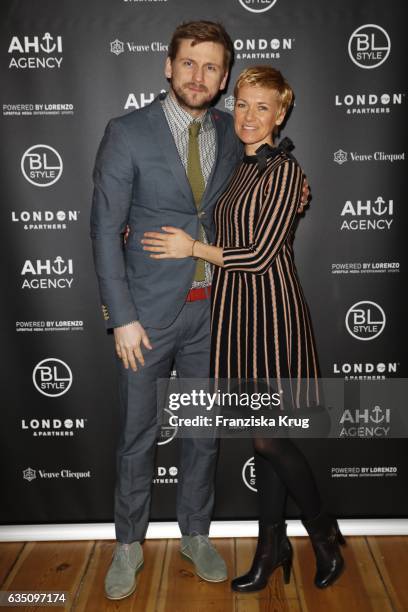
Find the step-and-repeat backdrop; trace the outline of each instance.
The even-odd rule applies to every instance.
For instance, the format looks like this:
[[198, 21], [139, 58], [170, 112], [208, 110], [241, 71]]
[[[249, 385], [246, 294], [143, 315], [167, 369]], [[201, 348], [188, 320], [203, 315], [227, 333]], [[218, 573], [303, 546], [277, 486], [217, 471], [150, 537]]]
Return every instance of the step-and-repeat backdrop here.
[[[114, 458], [118, 410], [112, 336], [105, 332], [93, 269], [89, 235], [89, 217], [92, 188], [91, 176], [96, 151], [108, 119], [143, 107], [168, 86], [163, 71], [169, 39], [178, 22], [194, 19], [222, 20], [234, 41], [235, 61], [228, 91], [219, 99], [218, 107], [229, 112], [233, 109], [233, 83], [238, 73], [247, 66], [266, 62], [281, 69], [296, 92], [296, 105], [284, 131], [296, 144], [295, 154], [306, 172], [314, 195], [311, 206], [299, 223], [295, 244], [298, 269], [312, 315], [323, 376], [349, 380], [406, 377], [406, 312], [403, 280], [407, 264], [406, 215], [406, 69], [407, 47], [405, 2], [322, 0], [88, 0], [13, 0], [1, 5], [1, 154], [0, 261], [2, 285], [1, 310], [1, 503], [0, 518], [2, 524], [111, 521], [113, 514]], [[388, 517], [408, 514], [407, 452], [404, 440], [390, 439], [386, 413], [350, 410], [341, 439], [299, 441], [313, 466], [326, 503], [340, 517]], [[256, 517], [256, 480], [250, 440], [222, 440], [218, 467], [215, 519], [243, 519]], [[152, 518], [157, 520], [174, 519], [178, 468], [178, 442], [171, 427], [162, 427], [153, 486]], [[298, 517], [298, 509], [289, 502], [288, 517]]]

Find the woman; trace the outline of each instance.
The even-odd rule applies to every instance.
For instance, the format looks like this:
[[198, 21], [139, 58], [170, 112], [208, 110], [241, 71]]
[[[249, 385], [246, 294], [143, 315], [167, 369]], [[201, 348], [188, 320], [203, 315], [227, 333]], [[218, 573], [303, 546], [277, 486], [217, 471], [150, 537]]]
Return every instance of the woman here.
[[[291, 143], [286, 138], [279, 146], [274, 146], [274, 135], [292, 104], [293, 92], [279, 71], [267, 66], [256, 66], [242, 71], [236, 83], [234, 121], [236, 134], [245, 145], [245, 155], [229, 186], [218, 202], [215, 211], [216, 245], [212, 246], [193, 239], [181, 229], [164, 227], [165, 234], [146, 233], [143, 242], [146, 250], [154, 251], [154, 258], [193, 256], [215, 264], [212, 301], [212, 345], [211, 374], [214, 378], [275, 379], [285, 390], [285, 402], [296, 408], [319, 405], [318, 366], [310, 318], [296, 271], [292, 246], [295, 220], [300, 206], [303, 177], [301, 168], [289, 152]], [[285, 582], [289, 582], [293, 551], [286, 535], [284, 513], [287, 490], [292, 496], [302, 511], [302, 521], [311, 539], [316, 558], [315, 585], [321, 588], [327, 587], [339, 577], [344, 565], [339, 546], [345, 543], [336, 521], [324, 512], [314, 478], [306, 459], [291, 439], [254, 437], [255, 461], [260, 512], [258, 544], [252, 565], [248, 573], [231, 581], [235, 591], [255, 591], [265, 587], [271, 573], [279, 566], [283, 565]]]

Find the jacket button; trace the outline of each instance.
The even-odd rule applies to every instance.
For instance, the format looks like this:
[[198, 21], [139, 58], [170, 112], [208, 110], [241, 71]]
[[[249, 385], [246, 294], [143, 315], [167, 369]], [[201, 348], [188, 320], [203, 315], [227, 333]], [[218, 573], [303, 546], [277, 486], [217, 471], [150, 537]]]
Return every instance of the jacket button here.
[[109, 312], [105, 304], [101, 306], [102, 309], [103, 317], [105, 320], [109, 320]]

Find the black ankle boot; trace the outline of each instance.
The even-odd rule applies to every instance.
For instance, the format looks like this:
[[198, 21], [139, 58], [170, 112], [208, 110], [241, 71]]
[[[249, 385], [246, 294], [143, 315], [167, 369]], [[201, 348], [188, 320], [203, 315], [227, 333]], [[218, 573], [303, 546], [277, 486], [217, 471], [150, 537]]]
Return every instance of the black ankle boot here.
[[251, 568], [247, 574], [236, 578], [231, 582], [231, 586], [234, 591], [245, 592], [250, 592], [260, 590], [266, 587], [269, 577], [276, 568], [281, 565], [283, 566], [284, 578], [285, 583], [289, 583], [291, 570], [292, 558], [292, 547], [289, 540], [286, 535], [286, 522], [281, 522], [274, 524], [259, 524], [259, 532], [257, 546]]
[[322, 513], [313, 519], [302, 521], [310, 537], [316, 557], [316, 573], [314, 583], [318, 588], [325, 588], [332, 584], [340, 575], [344, 568], [344, 561], [338, 544], [345, 545], [346, 541], [341, 533], [336, 519], [324, 513]]

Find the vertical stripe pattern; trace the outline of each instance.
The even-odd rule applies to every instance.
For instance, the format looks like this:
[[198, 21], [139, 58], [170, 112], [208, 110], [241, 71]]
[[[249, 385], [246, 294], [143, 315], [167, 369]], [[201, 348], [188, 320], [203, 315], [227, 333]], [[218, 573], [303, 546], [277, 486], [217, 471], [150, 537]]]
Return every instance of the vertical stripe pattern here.
[[296, 270], [293, 249], [294, 222], [301, 199], [303, 174], [296, 160], [279, 148], [270, 153], [265, 171], [259, 176], [256, 156], [247, 156], [236, 171], [231, 183], [218, 202], [215, 210], [216, 244], [223, 247], [225, 268], [215, 267], [213, 282], [211, 375], [216, 378], [275, 379], [279, 386], [281, 380], [286, 379], [285, 406], [304, 407], [319, 404], [318, 363], [310, 316]]

